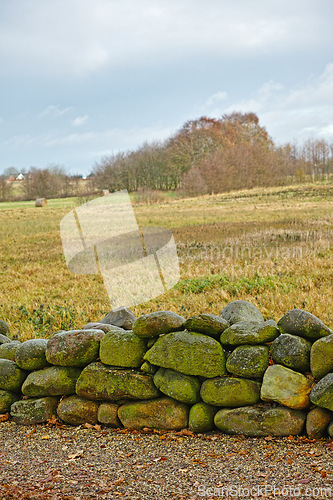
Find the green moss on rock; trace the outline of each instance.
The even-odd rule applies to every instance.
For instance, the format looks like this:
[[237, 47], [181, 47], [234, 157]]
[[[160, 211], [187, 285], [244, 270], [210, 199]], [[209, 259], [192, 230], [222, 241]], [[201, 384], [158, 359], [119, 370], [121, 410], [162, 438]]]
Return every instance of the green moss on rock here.
[[144, 338], [148, 338], [176, 331], [182, 329], [186, 319], [170, 311], [158, 311], [140, 317], [136, 319], [133, 325], [133, 333], [139, 337]]
[[327, 410], [333, 411], [333, 373], [329, 373], [324, 377], [315, 385], [311, 391], [310, 396], [310, 401], [316, 405], [322, 408], [329, 409]]
[[278, 326], [281, 332], [306, 338], [313, 341], [326, 336], [333, 334], [332, 330], [325, 325], [322, 321], [312, 314], [306, 311], [299, 309], [293, 309], [285, 314], [278, 322]]
[[293, 370], [303, 372], [308, 372], [310, 368], [310, 358], [311, 342], [304, 338], [288, 334], [282, 334], [271, 343], [271, 354], [275, 363], [283, 365]]
[[120, 419], [119, 421], [118, 414], [118, 410], [119, 406], [118, 404], [110, 403], [102, 403], [99, 405], [98, 412], [98, 421], [103, 424], [108, 425], [108, 426], [117, 428], [121, 426]]
[[311, 371], [313, 375], [316, 379], [320, 379], [326, 375], [330, 372], [333, 372], [333, 334], [315, 341], [312, 346], [310, 356], [310, 363]]
[[256, 345], [258, 346], [244, 345], [235, 348], [228, 358], [226, 364], [227, 371], [233, 374], [246, 378], [261, 378], [268, 366], [269, 362], [269, 348], [266, 346]]
[[61, 400], [58, 406], [57, 411], [58, 417], [66, 423], [72, 425], [80, 425], [86, 423], [93, 424], [97, 424], [97, 418], [99, 403], [95, 401], [91, 401], [76, 395], [72, 395]]
[[18, 400], [18, 395], [8, 391], [0, 390], [0, 414], [3, 414], [10, 411], [10, 408], [13, 403]]
[[258, 403], [260, 399], [260, 388], [261, 386], [259, 382], [247, 379], [232, 377], [218, 377], [203, 382], [201, 389], [201, 398], [205, 403], [216, 406], [229, 407], [234, 407], [252, 405]]
[[138, 368], [142, 363], [143, 357], [146, 351], [146, 343], [144, 340], [133, 334], [133, 331], [122, 331], [124, 332], [111, 331], [102, 338], [100, 342], [100, 349], [99, 354], [101, 362], [105, 364], [110, 365], [128, 368]]
[[201, 401], [193, 405], [190, 410], [189, 415], [189, 429], [196, 433], [206, 432], [214, 429], [214, 418], [217, 411], [216, 407], [209, 405]]
[[27, 375], [27, 373], [23, 370], [13, 361], [5, 359], [0, 359], [0, 389], [16, 393], [20, 392], [23, 383]]
[[182, 374], [171, 369], [160, 368], [154, 376], [154, 383], [159, 390], [168, 396], [178, 401], [189, 404], [194, 404], [200, 400], [200, 390], [201, 384], [197, 377]]
[[36, 424], [45, 422], [56, 414], [56, 409], [58, 402], [58, 398], [48, 397], [36, 399], [30, 399], [18, 401], [12, 404], [10, 413], [13, 419], [17, 424], [28, 425]]
[[70, 367], [54, 366], [32, 372], [28, 375], [22, 387], [22, 393], [29, 397], [52, 396], [57, 396], [75, 394], [76, 382], [81, 372], [80, 368]]
[[280, 333], [274, 320], [269, 320], [264, 322], [250, 321], [242, 321], [234, 324], [223, 332], [220, 337], [220, 341], [222, 345], [231, 346], [264, 344], [265, 343], [271, 342], [277, 338]]
[[48, 341], [45, 339], [32, 339], [24, 342], [20, 344], [16, 352], [15, 361], [19, 367], [25, 370], [30, 371], [39, 370], [49, 365], [46, 359], [45, 352]]
[[5, 344], [0, 344], [0, 359], [8, 359], [14, 361], [15, 361], [15, 355], [17, 350], [20, 345], [20, 342], [16, 341], [11, 341], [13, 342], [3, 343]]
[[74, 367], [83, 367], [96, 360], [99, 355], [99, 347], [100, 341], [105, 335], [103, 331], [94, 329], [89, 330], [76, 330], [58, 333], [52, 336], [47, 343], [46, 354], [46, 358], [48, 362], [54, 365]]
[[194, 316], [187, 319], [183, 326], [187, 330], [198, 333], [202, 333], [209, 336], [215, 337], [219, 337], [224, 330], [231, 325], [223, 318], [212, 314], [199, 314], [201, 315]]

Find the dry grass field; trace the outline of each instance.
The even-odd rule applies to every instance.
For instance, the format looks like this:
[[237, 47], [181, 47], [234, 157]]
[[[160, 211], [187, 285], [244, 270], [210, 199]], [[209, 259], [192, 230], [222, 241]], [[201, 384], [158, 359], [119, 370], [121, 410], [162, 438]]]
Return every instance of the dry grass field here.
[[[174, 234], [179, 254], [181, 278], [176, 287], [164, 295], [133, 309], [136, 315], [162, 309], [169, 309], [186, 316], [202, 312], [218, 313], [228, 302], [238, 299], [250, 300], [260, 308], [265, 317], [278, 319], [287, 311], [295, 307], [303, 308], [315, 314], [333, 328], [333, 249], [333, 184], [327, 183], [278, 188], [260, 189], [188, 199], [176, 199], [154, 204], [134, 204], [134, 210], [140, 227], [155, 226], [170, 228]], [[110, 310], [110, 303], [101, 276], [73, 275], [67, 268], [63, 254], [59, 226], [61, 218], [79, 202], [75, 199], [51, 200], [46, 208], [35, 208], [33, 202], [0, 204], [0, 294], [0, 317], [10, 324], [13, 335], [22, 340], [35, 337], [46, 337], [60, 329], [78, 328], [90, 321], [97, 321]]]

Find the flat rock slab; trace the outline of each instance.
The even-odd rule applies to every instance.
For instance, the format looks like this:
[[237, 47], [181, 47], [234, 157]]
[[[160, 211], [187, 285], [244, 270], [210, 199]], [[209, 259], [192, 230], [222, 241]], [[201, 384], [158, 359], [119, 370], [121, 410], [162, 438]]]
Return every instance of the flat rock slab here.
[[52, 366], [54, 367], [49, 367], [42, 370], [38, 370], [30, 373], [22, 386], [22, 393], [29, 397], [52, 396], [58, 396], [75, 394], [76, 382], [81, 372], [81, 369], [73, 367]]
[[99, 403], [95, 401], [91, 401], [76, 395], [73, 395], [68, 397], [61, 400], [58, 406], [57, 411], [58, 417], [66, 423], [72, 425], [80, 425], [85, 423], [96, 424], [97, 422], [97, 418]]
[[83, 367], [94, 361], [96, 361], [99, 355], [99, 347], [100, 341], [105, 335], [103, 331], [94, 329], [89, 330], [76, 330], [58, 333], [51, 337], [48, 341], [46, 351], [46, 358], [49, 363], [60, 366]]
[[311, 371], [313, 375], [316, 379], [320, 379], [326, 375], [330, 372], [333, 372], [333, 334], [317, 340], [312, 346], [310, 356], [310, 363]]
[[186, 375], [202, 376], [208, 378], [215, 377], [226, 373], [225, 362], [225, 356], [221, 344], [211, 337], [201, 334], [184, 331], [167, 334], [161, 337], [156, 341], [150, 350], [148, 350], [143, 359], [155, 365], [166, 368], [170, 368]]
[[333, 333], [322, 321], [312, 314], [306, 311], [299, 309], [293, 309], [285, 314], [279, 321], [278, 324], [281, 333], [287, 333], [306, 338], [313, 341], [331, 334]]
[[218, 338], [224, 330], [231, 325], [222, 317], [211, 314], [201, 314], [199, 315], [190, 317], [186, 321], [183, 326], [186, 330], [198, 333], [202, 333], [206, 335]]
[[13, 403], [19, 399], [17, 394], [8, 391], [0, 390], [0, 414], [3, 414], [10, 411], [10, 408]]
[[31, 425], [45, 422], [49, 419], [56, 415], [56, 409], [58, 402], [58, 398], [48, 397], [37, 399], [30, 399], [18, 401], [14, 403], [11, 407], [11, 411], [10, 413], [13, 420], [18, 424], [27, 425]]
[[287, 334], [282, 334], [271, 343], [271, 354], [273, 359], [276, 364], [281, 364], [293, 370], [303, 372], [308, 372], [310, 369], [310, 354], [312, 343], [308, 340], [298, 336]]
[[20, 344], [16, 352], [15, 361], [18, 365], [22, 369], [30, 371], [37, 370], [41, 369], [49, 365], [46, 359], [45, 353], [48, 340], [44, 339], [32, 339], [24, 342]]
[[178, 402], [170, 398], [166, 397], [148, 401], [142, 401], [127, 403], [119, 407], [118, 414], [120, 420], [124, 427], [131, 429], [141, 429], [146, 428], [172, 430], [179, 430], [187, 427], [188, 423], [188, 419], [189, 407], [183, 403]]
[[228, 304], [221, 312], [220, 316], [232, 325], [241, 321], [250, 321], [261, 322], [263, 321], [263, 317], [261, 313], [257, 307], [253, 304], [247, 301], [241, 300], [237, 300]]
[[267, 346], [257, 345], [243, 345], [235, 348], [227, 359], [226, 366], [228, 372], [245, 378], [262, 378], [266, 369], [267, 369], [269, 362], [269, 349]]
[[280, 334], [277, 324], [272, 319], [264, 322], [250, 321], [243, 321], [235, 323], [223, 332], [220, 337], [220, 341], [222, 345], [231, 346], [235, 346], [248, 344], [253, 345], [271, 342], [277, 338]]
[[100, 342], [100, 349], [99, 354], [101, 362], [105, 364], [110, 365], [128, 368], [137, 368], [141, 366], [143, 359], [143, 357], [147, 349], [145, 340], [137, 336], [131, 331], [111, 331], [105, 334], [105, 335]]
[[13, 361], [6, 359], [0, 359], [0, 389], [6, 391], [13, 392], [15, 393], [20, 392], [22, 385], [27, 375], [27, 373], [23, 370]]
[[201, 389], [201, 397], [204, 402], [211, 405], [225, 407], [233, 407], [253, 405], [260, 401], [260, 389], [261, 385], [259, 382], [247, 379], [232, 377], [219, 377], [203, 381]]
[[310, 403], [309, 396], [313, 383], [302, 374], [280, 365], [271, 365], [265, 372], [261, 389], [261, 399], [265, 401], [274, 401], [293, 409], [304, 409], [308, 407]]
[[310, 394], [310, 401], [321, 408], [325, 408], [333, 412], [333, 373], [329, 373], [324, 377], [315, 385]]
[[114, 401], [132, 399], [151, 399], [160, 396], [160, 392], [153, 383], [153, 376], [136, 371], [119, 369], [102, 364], [99, 362], [88, 365], [82, 372], [77, 382], [76, 389], [77, 394], [88, 399], [105, 401]]
[[239, 434], [251, 437], [278, 436], [282, 436], [297, 435], [301, 434], [304, 424], [306, 416], [303, 412], [282, 407], [272, 408], [267, 409], [256, 407], [243, 407], [245, 408], [226, 409], [222, 409], [217, 412], [214, 420], [215, 424], [223, 433], [230, 434]]
[[160, 368], [154, 376], [154, 383], [161, 392], [178, 401], [189, 404], [194, 404], [200, 400], [200, 393], [201, 383], [197, 377], [182, 374], [171, 369]]
[[153, 337], [172, 332], [182, 329], [184, 324], [186, 320], [182, 317], [173, 312], [169, 311], [159, 311], [144, 315], [137, 318], [133, 325], [133, 333], [139, 337], [144, 338], [148, 338]]

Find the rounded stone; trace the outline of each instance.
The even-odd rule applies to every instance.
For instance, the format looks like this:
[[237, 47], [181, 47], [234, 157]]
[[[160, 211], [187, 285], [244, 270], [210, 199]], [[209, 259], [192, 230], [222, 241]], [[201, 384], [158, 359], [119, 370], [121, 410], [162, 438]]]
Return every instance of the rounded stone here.
[[124, 332], [111, 331], [105, 334], [105, 336], [101, 339], [99, 355], [101, 362], [108, 365], [123, 367], [136, 368], [141, 366], [146, 349], [146, 343], [144, 340], [133, 334], [133, 331], [122, 331]]
[[[8, 337], [9, 337], [10, 333], [10, 326], [5, 321], [1, 320], [0, 321], [0, 334], [5, 336]], [[0, 338], [0, 342], [1, 344], [1, 340]]]
[[329, 373], [333, 371], [333, 334], [315, 341], [312, 346], [310, 356], [310, 363], [311, 371], [313, 375], [316, 379], [320, 379]]
[[205, 380], [202, 385], [200, 394], [203, 401], [208, 404], [216, 406], [227, 407], [233, 407], [253, 405], [260, 401], [260, 388], [261, 386], [259, 382], [247, 379], [232, 377], [220, 377], [216, 378]]
[[89, 330], [76, 330], [57, 333], [51, 337], [48, 341], [46, 349], [46, 358], [49, 363], [60, 366], [77, 367], [83, 367], [94, 361], [96, 361], [99, 355], [99, 351], [100, 341], [105, 335], [103, 331], [94, 329]]
[[189, 415], [189, 429], [194, 432], [200, 433], [209, 431], [214, 429], [214, 418], [217, 411], [216, 407], [209, 405], [201, 401], [193, 405], [190, 410]]
[[271, 343], [271, 354], [275, 363], [283, 365], [293, 370], [303, 372], [308, 372], [310, 369], [310, 360], [311, 342], [301, 337], [288, 334], [282, 334]]
[[27, 373], [24, 371], [13, 361], [5, 359], [0, 359], [0, 389], [6, 391], [17, 393], [21, 391], [21, 387], [25, 379], [26, 379]]
[[261, 378], [268, 366], [269, 362], [269, 349], [267, 346], [257, 345], [242, 345], [234, 349], [226, 361], [226, 365], [227, 371], [235, 375], [246, 378]]
[[9, 412], [12, 404], [19, 399], [17, 394], [8, 391], [0, 390], [0, 414], [5, 414], [3, 413]]
[[308, 413], [306, 421], [306, 431], [309, 439], [320, 439], [324, 435], [327, 428], [329, 424], [333, 417], [333, 413], [328, 410], [318, 407], [313, 409]]
[[20, 344], [16, 352], [15, 361], [20, 368], [30, 371], [39, 370], [49, 365], [46, 359], [45, 353], [48, 340], [44, 339], [32, 339], [24, 342]]
[[0, 335], [0, 345], [6, 343], [12, 342], [12, 341], [8, 336], [1, 334]]
[[272, 320], [269, 320], [264, 322], [250, 321], [243, 321], [235, 323], [223, 332], [220, 337], [220, 341], [222, 345], [231, 346], [235, 346], [248, 344], [253, 345], [271, 342], [277, 338], [280, 334], [276, 322]]
[[99, 403], [95, 401], [91, 401], [83, 398], [76, 395], [72, 395], [61, 400], [58, 406], [57, 411], [58, 417], [66, 423], [72, 425], [80, 425], [86, 423], [93, 424], [97, 424], [97, 418]]
[[224, 330], [231, 325], [222, 317], [211, 314], [202, 314], [188, 318], [184, 324], [184, 329], [188, 330], [193, 332], [202, 333], [209, 336], [215, 337], [219, 337]]
[[322, 321], [312, 314], [306, 311], [299, 309], [293, 309], [285, 314], [278, 322], [278, 326], [281, 332], [303, 337], [313, 341], [329, 335], [333, 333], [331, 329], [326, 326]]
[[26, 425], [30, 425], [47, 422], [51, 418], [56, 415], [56, 409], [58, 402], [58, 398], [50, 397], [43, 397], [45, 398], [21, 400], [16, 402], [12, 404], [10, 413], [14, 422], [18, 424]]
[[149, 338], [183, 329], [182, 328], [186, 320], [182, 317], [173, 312], [169, 311], [158, 311], [145, 315], [141, 316], [134, 321], [133, 328], [133, 333], [139, 337], [144, 338]]
[[231, 325], [238, 322], [243, 321], [249, 321], [262, 322], [263, 318], [262, 314], [256, 306], [249, 302], [244, 300], [237, 300], [230, 303], [222, 310], [220, 315]]
[[178, 401], [189, 404], [194, 404], [200, 400], [200, 390], [201, 384], [197, 377], [182, 374], [171, 369], [160, 368], [154, 376], [154, 383], [161, 392]]
[[8, 359], [14, 361], [15, 361], [15, 355], [17, 350], [20, 345], [20, 342], [16, 341], [11, 341], [11, 342], [0, 344], [0, 359]]
[[327, 410], [333, 411], [333, 373], [329, 373], [324, 377], [315, 385], [311, 391], [310, 396], [310, 401], [314, 404], [322, 408], [329, 409]]
[[99, 405], [98, 412], [98, 417], [97, 417], [99, 422], [108, 426], [117, 428], [121, 426], [121, 424], [118, 417], [118, 410], [119, 406], [118, 404], [110, 403], [102, 403]]
[[310, 405], [309, 396], [312, 386], [312, 382], [302, 374], [281, 365], [270, 365], [267, 369], [264, 375], [261, 390], [261, 399], [265, 401], [274, 401], [293, 409], [305, 409]]
[[28, 397], [57, 396], [75, 394], [76, 382], [81, 372], [79, 368], [72, 367], [52, 366], [41, 370], [37, 370], [30, 373], [22, 386], [22, 393]]

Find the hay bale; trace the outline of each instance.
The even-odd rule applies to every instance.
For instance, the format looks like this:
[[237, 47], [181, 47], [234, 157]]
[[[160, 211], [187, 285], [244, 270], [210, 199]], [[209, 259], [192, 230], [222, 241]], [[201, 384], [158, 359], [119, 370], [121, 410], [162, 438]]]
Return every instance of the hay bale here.
[[35, 202], [35, 207], [45, 207], [47, 205], [47, 201], [46, 198], [37, 198]]

